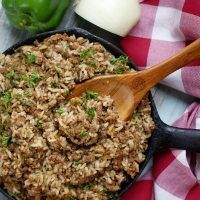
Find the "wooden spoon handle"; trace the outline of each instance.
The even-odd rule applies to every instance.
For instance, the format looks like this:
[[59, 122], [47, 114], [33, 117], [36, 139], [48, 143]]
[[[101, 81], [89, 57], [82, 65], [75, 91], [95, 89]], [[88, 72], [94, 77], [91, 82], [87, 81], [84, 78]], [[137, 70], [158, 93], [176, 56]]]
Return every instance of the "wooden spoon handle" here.
[[143, 73], [145, 74], [146, 83], [147, 83], [149, 89], [156, 85], [159, 82], [168, 75], [179, 69], [187, 64], [197, 60], [200, 60], [200, 38], [195, 41], [179, 52], [173, 56], [157, 65], [156, 65], [153, 67], [142, 72]]

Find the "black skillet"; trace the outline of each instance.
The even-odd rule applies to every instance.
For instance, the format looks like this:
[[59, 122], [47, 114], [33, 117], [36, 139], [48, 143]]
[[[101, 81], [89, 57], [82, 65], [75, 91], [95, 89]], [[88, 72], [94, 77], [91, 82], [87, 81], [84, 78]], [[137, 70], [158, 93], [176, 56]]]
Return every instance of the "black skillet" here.
[[[173, 148], [191, 150], [195, 151], [200, 152], [200, 130], [184, 129], [177, 128], [169, 126], [162, 122], [159, 116], [154, 102], [150, 92], [149, 97], [151, 103], [152, 113], [152, 117], [155, 123], [155, 128], [153, 132], [152, 136], [149, 140], [148, 144], [149, 144], [147, 151], [145, 152], [146, 158], [144, 162], [140, 164], [140, 170], [138, 174], [132, 179], [131, 178], [126, 182], [122, 184], [122, 189], [118, 193], [116, 199], [119, 199], [122, 194], [135, 182], [142, 172], [148, 161], [152, 158], [153, 154], [161, 148]], [[54, 34], [59, 33], [66, 33], [69, 35], [73, 34], [78, 37], [80, 36], [88, 39], [92, 42], [98, 42], [102, 44], [107, 50], [117, 57], [121, 55], [126, 55], [121, 50], [109, 42], [90, 33], [82, 29], [78, 28], [70, 29], [59, 31], [55, 31], [44, 33], [28, 39], [22, 42], [16, 44], [4, 52], [4, 54], [10, 54], [14, 53], [14, 50], [23, 45], [31, 44], [36, 40], [41, 41], [46, 38]], [[9, 200], [15, 200], [2, 188], [0, 188], [0, 192], [4, 194]], [[129, 66], [135, 69], [136, 67], [133, 62], [129, 61]]]

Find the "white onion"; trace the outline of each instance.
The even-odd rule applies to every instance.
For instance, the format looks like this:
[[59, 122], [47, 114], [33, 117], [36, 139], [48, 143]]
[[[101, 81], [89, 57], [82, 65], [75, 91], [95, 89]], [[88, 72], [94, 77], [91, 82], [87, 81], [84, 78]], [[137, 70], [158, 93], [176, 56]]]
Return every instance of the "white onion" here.
[[140, 17], [140, 8], [138, 0], [80, 0], [77, 5], [75, 11], [78, 15], [90, 22], [108, 31], [121, 36], [125, 36], [138, 21]]

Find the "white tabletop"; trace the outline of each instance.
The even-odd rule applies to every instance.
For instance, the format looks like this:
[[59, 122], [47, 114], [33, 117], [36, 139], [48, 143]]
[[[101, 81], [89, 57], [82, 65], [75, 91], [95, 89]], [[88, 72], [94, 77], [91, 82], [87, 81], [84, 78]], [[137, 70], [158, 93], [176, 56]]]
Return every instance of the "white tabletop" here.
[[[181, 116], [189, 104], [191, 104], [194, 99], [191, 97], [185, 94], [181, 93], [177, 91], [161, 85], [159, 85], [151, 90], [155, 101], [158, 112], [162, 120], [166, 123], [170, 125]], [[11, 27], [3, 11], [1, 4], [1, 0], [0, 1], [0, 51], [1, 53], [11, 46], [17, 42], [21, 41], [25, 38], [29, 37], [31, 35], [21, 31], [17, 30]], [[60, 28], [65, 28], [77, 26], [74, 22], [74, 18], [75, 18], [73, 11], [73, 9], [69, 9], [68, 13], [65, 15], [64, 19], [59, 27]], [[6, 200], [7, 198], [2, 197], [0, 193], [0, 200]]]

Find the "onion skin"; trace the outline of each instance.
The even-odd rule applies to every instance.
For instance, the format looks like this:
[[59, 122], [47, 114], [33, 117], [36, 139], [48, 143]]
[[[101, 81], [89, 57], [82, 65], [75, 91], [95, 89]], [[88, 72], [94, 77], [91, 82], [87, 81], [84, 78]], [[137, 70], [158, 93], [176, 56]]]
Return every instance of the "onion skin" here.
[[117, 35], [122, 36], [122, 37], [127, 35], [128, 33], [132, 28], [138, 21], [140, 17], [141, 13], [140, 5], [139, 4], [138, 0], [80, 0], [77, 5], [75, 9], [75, 12], [80, 16], [86, 20], [96, 25], [97, 26]]

